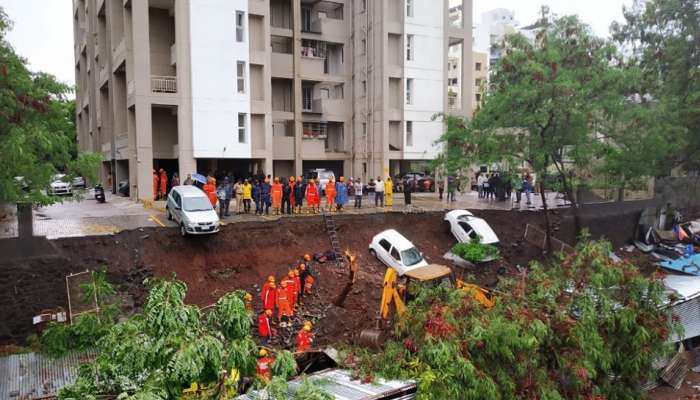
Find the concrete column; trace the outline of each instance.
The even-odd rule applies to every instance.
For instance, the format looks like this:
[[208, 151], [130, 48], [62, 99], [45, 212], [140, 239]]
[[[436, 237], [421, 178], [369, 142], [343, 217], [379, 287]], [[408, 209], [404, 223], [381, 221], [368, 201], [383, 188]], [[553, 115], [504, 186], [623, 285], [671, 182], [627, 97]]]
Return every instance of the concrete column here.
[[17, 213], [18, 235], [18, 239], [31, 239], [33, 236], [33, 211], [31, 202], [21, 202], [17, 204]]
[[148, 98], [150, 94], [150, 55], [149, 32], [149, 14], [148, 1], [144, 0], [139, 1], [133, 0], [132, 5], [132, 20], [133, 54], [134, 58], [133, 69], [135, 101], [135, 118], [136, 150], [135, 159], [137, 191], [136, 195], [139, 200], [152, 200], [154, 195], [153, 190], [152, 172], [153, 166], [152, 133], [152, 115], [151, 104]]
[[[180, 93], [191, 94], [191, 52], [190, 33], [189, 14], [190, 0], [175, 0], [175, 32], [177, 48], [177, 79]], [[193, 141], [192, 102], [191, 96], [179, 96], [179, 103], [177, 116], [178, 120], [178, 150], [179, 174], [182, 183], [188, 174], [196, 173], [196, 160], [194, 156]]]
[[[293, 64], [294, 78], [293, 82], [294, 110], [295, 144], [295, 161], [294, 169], [297, 176], [303, 174], [302, 157], [302, 138], [303, 134], [302, 113], [302, 92], [301, 69], [301, 1], [292, 1], [293, 27]], [[270, 164], [270, 171], [272, 167]]]

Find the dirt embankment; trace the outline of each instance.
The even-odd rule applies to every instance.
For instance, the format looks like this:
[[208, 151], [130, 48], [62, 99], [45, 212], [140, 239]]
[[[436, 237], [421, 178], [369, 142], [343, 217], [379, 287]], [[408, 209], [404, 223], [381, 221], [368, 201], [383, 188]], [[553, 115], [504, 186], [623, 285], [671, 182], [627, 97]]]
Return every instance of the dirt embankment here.
[[[43, 309], [67, 305], [65, 275], [104, 266], [108, 271], [108, 279], [128, 295], [127, 308], [139, 308], [143, 303], [146, 290], [142, 283], [147, 276], [168, 277], [174, 275], [188, 283], [187, 301], [202, 306], [213, 303], [223, 294], [236, 289], [245, 289], [254, 295], [256, 310], [260, 308], [259, 287], [268, 275], [280, 277], [306, 253], [311, 254], [329, 250], [329, 242], [322, 217], [284, 218], [278, 221], [231, 224], [225, 227], [219, 235], [182, 239], [176, 229], [141, 229], [108, 236], [62, 239], [53, 242], [62, 254], [58, 257], [0, 261], [0, 320], [5, 321], [0, 329], [0, 343], [21, 342], [33, 331], [31, 317]], [[454, 243], [453, 237], [444, 230], [441, 213], [406, 214], [388, 213], [369, 215], [340, 215], [335, 218], [342, 247], [357, 254], [360, 268], [357, 281], [342, 308], [328, 306], [346, 283], [347, 272], [338, 270], [332, 263], [313, 266], [318, 274], [316, 295], [307, 305], [311, 319], [323, 310], [324, 317], [316, 326], [317, 344], [341, 341], [363, 328], [371, 327], [378, 308], [381, 284], [385, 267], [367, 253], [367, 247], [373, 235], [387, 228], [397, 229], [413, 242], [431, 262], [444, 263], [442, 256]], [[465, 272], [474, 276], [478, 284], [488, 286], [496, 284], [498, 268], [512, 274], [517, 264], [526, 265], [529, 261], [540, 257], [540, 250], [521, 241], [526, 224], [542, 225], [542, 214], [526, 212], [477, 211], [476, 215], [485, 218], [497, 233], [503, 245], [503, 259]], [[638, 212], [610, 213], [599, 219], [593, 214], [583, 219], [595, 236], [603, 235], [617, 244], [625, 243], [631, 237]], [[573, 243], [574, 236], [567, 211], [558, 210], [552, 216], [556, 230], [554, 234], [566, 242]]]

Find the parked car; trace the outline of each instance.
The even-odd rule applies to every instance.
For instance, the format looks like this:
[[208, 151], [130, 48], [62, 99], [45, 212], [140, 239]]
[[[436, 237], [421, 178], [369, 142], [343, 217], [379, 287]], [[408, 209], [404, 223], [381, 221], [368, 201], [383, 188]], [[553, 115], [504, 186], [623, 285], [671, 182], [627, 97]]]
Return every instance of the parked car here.
[[80, 188], [85, 189], [86, 187], [86, 182], [85, 178], [81, 176], [76, 176], [78, 177], [73, 178], [72, 183], [72, 188]]
[[482, 244], [499, 245], [499, 240], [496, 234], [484, 219], [476, 217], [470, 212], [466, 210], [452, 210], [445, 215], [444, 222], [446, 229], [456, 238], [458, 242], [468, 242], [480, 236]]
[[51, 178], [51, 182], [47, 188], [47, 195], [71, 195], [72, 191], [71, 184], [68, 182], [64, 181], [66, 174], [56, 174]]
[[182, 185], [173, 187], [168, 196], [166, 204], [166, 213], [168, 220], [173, 220], [180, 226], [180, 232], [183, 237], [190, 235], [210, 234], [219, 232], [220, 220], [209, 199], [203, 191], [196, 187], [187, 185]]
[[369, 252], [389, 267], [394, 268], [401, 277], [410, 270], [429, 265], [424, 257], [408, 239], [395, 230], [389, 229], [374, 236], [369, 246]]
[[17, 176], [15, 177], [14, 178], [15, 182], [21, 190], [25, 192], [29, 192], [30, 190], [29, 186], [27, 183], [26, 179], [22, 176]]

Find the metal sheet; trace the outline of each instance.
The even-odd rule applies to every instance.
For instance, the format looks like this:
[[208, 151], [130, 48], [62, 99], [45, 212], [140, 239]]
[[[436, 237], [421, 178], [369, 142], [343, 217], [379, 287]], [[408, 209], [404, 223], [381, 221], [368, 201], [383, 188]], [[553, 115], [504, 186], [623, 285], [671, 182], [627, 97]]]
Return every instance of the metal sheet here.
[[682, 338], [675, 334], [672, 336], [672, 342], [676, 342], [693, 337], [700, 336], [700, 297], [696, 297], [686, 302], [676, 304], [671, 307], [671, 312], [679, 318], [679, 322], [683, 326], [684, 332]]
[[50, 398], [56, 396], [59, 389], [74, 382], [80, 364], [87, 362], [95, 358], [96, 354], [92, 352], [73, 352], [63, 357], [57, 359], [35, 353], [17, 354], [0, 358], [0, 400], [26, 400]]

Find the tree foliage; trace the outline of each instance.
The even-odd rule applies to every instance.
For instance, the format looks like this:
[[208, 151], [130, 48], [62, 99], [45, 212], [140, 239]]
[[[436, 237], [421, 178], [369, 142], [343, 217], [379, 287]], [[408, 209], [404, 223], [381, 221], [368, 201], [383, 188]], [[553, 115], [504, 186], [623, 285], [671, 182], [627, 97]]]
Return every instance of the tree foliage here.
[[[622, 48], [625, 55], [625, 68], [639, 70], [639, 86], [638, 93], [646, 98], [646, 108], [653, 110], [657, 117], [656, 122], [662, 122], [668, 136], [659, 151], [663, 151], [671, 142], [674, 146], [663, 153], [662, 171], [666, 172], [673, 167], [681, 166], [688, 170], [700, 170], [700, 160], [697, 156], [700, 152], [700, 59], [700, 4], [695, 0], [656, 0], [642, 1], [636, 0], [633, 6], [624, 10], [625, 23], [613, 23], [612, 32], [614, 38]], [[649, 126], [658, 126], [652, 122]]]
[[[93, 154], [76, 154], [75, 102], [67, 98], [72, 89], [47, 73], [29, 71], [26, 60], [17, 55], [6, 39], [6, 34], [13, 24], [0, 6], [0, 155], [0, 201], [29, 201], [41, 204], [47, 204], [57, 200], [45, 195], [42, 191], [49, 183], [53, 175], [60, 170], [68, 173], [69, 177], [81, 175], [94, 180], [101, 156]], [[15, 177], [24, 177], [22, 184]]]
[[[60, 399], [86, 399], [111, 396], [127, 399], [167, 399], [180, 397], [183, 390], [195, 382], [206, 388], [198, 398], [231, 399], [231, 392], [236, 392], [222, 372], [234, 371], [240, 377], [254, 378], [258, 348], [251, 336], [252, 322], [239, 292], [232, 292], [222, 297], [206, 316], [198, 307], [184, 303], [187, 287], [182, 281], [157, 279], [147, 282], [150, 290], [142, 313], [108, 326], [97, 335], [87, 332], [84, 337], [78, 332], [77, 337], [82, 340], [89, 338], [97, 346], [98, 356], [96, 360], [81, 367], [77, 381], [60, 392]], [[286, 394], [286, 380], [296, 374], [296, 363], [291, 353], [282, 350], [273, 366], [274, 384], [260, 381], [256, 387], [267, 387], [272, 393], [278, 385]], [[97, 294], [110, 292], [101, 284], [96, 284]], [[54, 337], [48, 335], [47, 340], [63, 340], [64, 336]]]
[[667, 313], [660, 308], [663, 300], [663, 286], [658, 276], [647, 279], [632, 264], [612, 262], [608, 257], [610, 248], [608, 243], [581, 243], [576, 252], [548, 265], [533, 264], [527, 274], [500, 282], [497, 292], [496, 306], [486, 310], [466, 293], [443, 286], [437, 288], [426, 286], [419, 289], [404, 316], [396, 321], [396, 334], [381, 354], [365, 354], [359, 358], [361, 375], [378, 374], [388, 378], [417, 379], [420, 399], [444, 398], [475, 399], [582, 399], [586, 398], [633, 399], [641, 397], [639, 386], [650, 376], [652, 361], [664, 353], [671, 326]]

